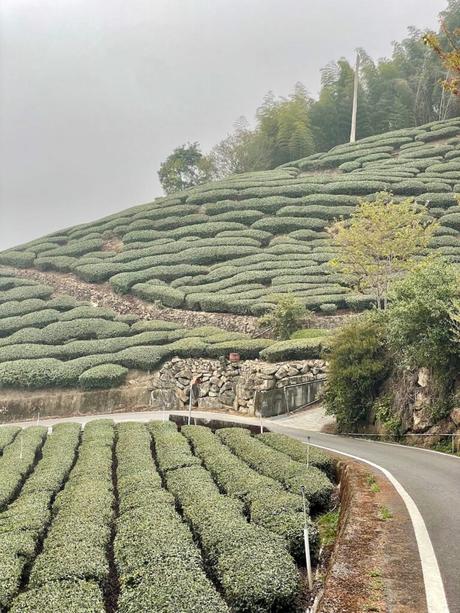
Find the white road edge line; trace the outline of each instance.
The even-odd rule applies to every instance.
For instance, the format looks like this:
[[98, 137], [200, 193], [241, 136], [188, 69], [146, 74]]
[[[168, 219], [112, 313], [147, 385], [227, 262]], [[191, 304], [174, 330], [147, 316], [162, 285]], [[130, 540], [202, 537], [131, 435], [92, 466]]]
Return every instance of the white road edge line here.
[[412, 523], [417, 543], [421, 563], [424, 582], [428, 613], [449, 613], [449, 609], [442, 579], [434, 549], [429, 534], [422, 516], [417, 506], [412, 498], [391, 472], [379, 465], [363, 458], [354, 455], [321, 445], [310, 443], [314, 446], [329, 451], [340, 454], [365, 463], [381, 471], [392, 484], [400, 495], [406, 506]]

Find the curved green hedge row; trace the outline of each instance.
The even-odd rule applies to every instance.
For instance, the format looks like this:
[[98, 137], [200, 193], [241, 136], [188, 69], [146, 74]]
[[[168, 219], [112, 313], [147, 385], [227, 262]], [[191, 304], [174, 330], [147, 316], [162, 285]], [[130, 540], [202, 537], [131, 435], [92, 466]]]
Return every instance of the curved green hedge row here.
[[[0, 514], [0, 575], [2, 579], [0, 583], [0, 606], [7, 606], [18, 591], [25, 566], [31, 564], [36, 553], [37, 542], [43, 535], [51, 519], [50, 503], [55, 495], [62, 487], [72, 466], [80, 435], [80, 426], [76, 424], [60, 424], [53, 427], [52, 435], [47, 438], [42, 450], [42, 457], [33, 473], [26, 482], [19, 496], [14, 503], [9, 506], [8, 510]], [[30, 599], [21, 598], [15, 602], [15, 610], [32, 611], [35, 604], [35, 597], [31, 595]], [[50, 608], [47, 602], [46, 610], [55, 610]], [[38, 599], [44, 606], [46, 601]]]
[[332, 483], [318, 468], [311, 466], [307, 468], [304, 464], [292, 460], [292, 458], [266, 445], [261, 441], [251, 436], [248, 430], [240, 428], [227, 428], [217, 431], [217, 436], [239, 457], [260, 473], [279, 481], [289, 490], [295, 493], [300, 493], [300, 488], [304, 487], [306, 496], [310, 503], [312, 510], [326, 509], [329, 505], [333, 489]]
[[0, 510], [4, 509], [16, 495], [24, 480], [32, 469], [37, 458], [39, 452], [44, 443], [46, 437], [47, 429], [40, 426], [31, 426], [23, 430], [18, 434], [13, 442], [4, 449], [2, 456], [0, 456]]
[[280, 433], [270, 432], [266, 432], [256, 436], [259, 440], [278, 451], [287, 455], [297, 462], [307, 463], [318, 468], [326, 473], [330, 478], [334, 477], [335, 468], [333, 459], [319, 448], [312, 446], [307, 447], [304, 442]]
[[16, 436], [21, 430], [21, 428], [16, 426], [0, 426], [0, 455], [6, 447], [11, 444]]
[[[185, 517], [190, 523], [194, 532], [199, 538], [206, 561], [219, 584], [226, 600], [233, 611], [251, 611], [288, 610], [293, 606], [299, 590], [299, 576], [293, 560], [286, 550], [283, 542], [264, 529], [246, 521], [240, 503], [221, 494], [207, 471], [199, 465], [190, 465], [184, 468], [173, 469], [165, 473], [166, 484], [180, 506]], [[164, 448], [157, 449], [157, 439], [161, 430], [158, 426], [152, 429], [158, 463], [162, 463], [162, 455]], [[248, 572], [248, 568], [257, 568], [257, 572]], [[189, 448], [190, 458], [195, 458]]]
[[200, 554], [193, 540], [192, 534], [175, 510], [173, 497], [162, 489], [160, 478], [154, 467], [150, 449], [150, 437], [145, 427], [137, 422], [117, 425], [118, 436], [116, 451], [118, 464], [117, 469], [120, 515], [118, 519], [114, 545], [115, 559], [121, 587], [118, 609], [121, 613], [130, 613], [134, 610], [166, 612], [186, 611], [223, 613], [229, 610], [204, 572]]
[[[278, 481], [264, 476], [252, 469], [244, 462], [235, 456], [212, 432], [209, 428], [202, 426], [183, 426], [181, 432], [191, 443], [194, 453], [202, 460], [204, 465], [213, 477], [221, 491], [244, 502], [250, 521], [267, 529], [281, 536], [286, 540], [290, 553], [298, 562], [303, 563], [305, 559], [303, 535], [304, 518], [302, 498], [298, 495], [286, 492]], [[310, 523], [309, 538], [312, 555], [315, 557], [318, 551], [319, 536], [314, 524]]]

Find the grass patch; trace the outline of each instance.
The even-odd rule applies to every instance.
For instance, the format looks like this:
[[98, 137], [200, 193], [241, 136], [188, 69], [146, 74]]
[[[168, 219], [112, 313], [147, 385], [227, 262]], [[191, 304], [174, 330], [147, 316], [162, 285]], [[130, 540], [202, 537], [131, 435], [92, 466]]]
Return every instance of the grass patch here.
[[319, 530], [321, 546], [326, 547], [333, 545], [337, 537], [339, 525], [340, 510], [338, 509], [329, 512], [319, 517], [317, 521], [318, 530]]

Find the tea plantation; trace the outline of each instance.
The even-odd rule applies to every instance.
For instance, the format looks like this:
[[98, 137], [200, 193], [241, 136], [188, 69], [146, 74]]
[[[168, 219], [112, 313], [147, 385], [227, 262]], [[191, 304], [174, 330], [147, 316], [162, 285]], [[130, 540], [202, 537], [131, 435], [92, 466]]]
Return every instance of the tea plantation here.
[[332, 460], [318, 449], [311, 452], [309, 467], [294, 441], [280, 434], [256, 436], [241, 428], [229, 428], [214, 432], [202, 426], [185, 426], [180, 432], [172, 422], [126, 423], [115, 425], [109, 419], [89, 422], [81, 432], [79, 425], [70, 423], [54, 426], [51, 433], [38, 425], [27, 428], [0, 427], [0, 489], [0, 610], [12, 612], [85, 613], [153, 611], [167, 613], [192, 611], [196, 613], [298, 611], [303, 599], [300, 566], [304, 561], [303, 538], [304, 513], [299, 487], [306, 487], [310, 545], [315, 560], [319, 543], [316, 519], [329, 508], [332, 491]]
[[130, 316], [119, 316], [111, 310], [80, 302], [69, 296], [52, 297], [53, 288], [0, 271], [0, 388], [17, 388], [21, 389], [79, 387], [83, 389], [110, 388], [124, 383], [128, 370], [150, 371], [174, 356], [218, 358], [232, 351], [238, 352], [243, 359], [261, 357], [269, 361], [307, 357], [318, 357], [328, 337], [293, 340], [288, 343], [259, 338], [253, 339], [242, 333], [228, 332], [216, 327], [183, 328], [177, 323], [159, 320], [143, 320]]
[[332, 220], [350, 215], [360, 197], [372, 198], [376, 192], [389, 191], [397, 198], [410, 197], [425, 205], [440, 224], [430, 247], [454, 262], [460, 262], [460, 208], [456, 195], [460, 190], [460, 118], [455, 118], [418, 127], [391, 132], [336, 147], [329, 152], [316, 154], [270, 171], [237, 175], [137, 206], [97, 221], [66, 229], [0, 254], [0, 264], [18, 267], [34, 267], [43, 271], [71, 272], [91, 283], [107, 282], [118, 293], [131, 293], [149, 301], [157, 301], [168, 307], [261, 315], [272, 303], [274, 294], [293, 292], [311, 309], [332, 312], [337, 308], [366, 308], [373, 298], [354, 295], [341, 275], [331, 271], [328, 262], [335, 254], [325, 228]]

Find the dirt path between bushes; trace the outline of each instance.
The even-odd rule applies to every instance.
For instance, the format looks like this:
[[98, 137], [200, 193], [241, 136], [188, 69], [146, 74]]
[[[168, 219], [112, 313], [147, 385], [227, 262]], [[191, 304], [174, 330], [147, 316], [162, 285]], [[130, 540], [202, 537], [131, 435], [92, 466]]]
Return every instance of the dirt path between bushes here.
[[83, 281], [74, 274], [48, 271], [41, 271], [34, 269], [19, 269], [8, 267], [0, 267], [1, 270], [8, 270], [13, 272], [15, 276], [31, 279], [55, 287], [54, 295], [66, 294], [83, 301], [89, 301], [95, 306], [110, 308], [119, 314], [131, 314], [141, 319], [160, 319], [179, 323], [183, 326], [189, 328], [204, 326], [216, 326], [225, 330], [235, 332], [243, 332], [247, 334], [254, 335], [257, 329], [257, 317], [223, 313], [216, 313], [169, 308], [146, 302], [130, 294], [122, 295], [115, 293], [108, 283], [94, 284]]
[[[117, 294], [108, 283], [95, 284], [86, 282], [80, 279], [74, 273], [62, 273], [51, 271], [40, 271], [32, 268], [24, 269], [0, 266], [0, 271], [10, 271], [16, 276], [30, 279], [55, 287], [54, 295], [66, 294], [83, 301], [89, 301], [95, 306], [110, 308], [120, 315], [130, 314], [142, 319], [160, 319], [180, 323], [183, 327], [190, 328], [202, 326], [215, 326], [231, 332], [242, 332], [252, 336], [270, 336], [266, 334], [261, 334], [254, 316], [170, 308], [147, 302], [131, 294]], [[330, 316], [314, 315], [310, 327], [327, 328], [336, 328], [351, 316], [347, 312]]]

